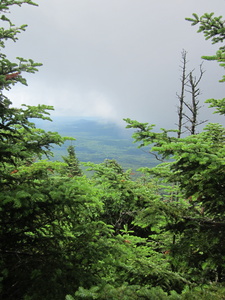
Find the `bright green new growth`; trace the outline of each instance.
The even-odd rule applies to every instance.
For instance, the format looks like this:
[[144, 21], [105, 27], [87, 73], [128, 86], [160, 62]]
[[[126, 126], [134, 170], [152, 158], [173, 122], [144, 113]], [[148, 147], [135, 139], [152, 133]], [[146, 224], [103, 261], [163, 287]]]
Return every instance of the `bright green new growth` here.
[[[196, 14], [193, 14], [193, 18], [187, 18], [185, 19], [193, 23], [191, 24], [194, 25], [199, 25], [199, 29], [198, 32], [203, 32], [204, 35], [206, 40], [212, 39], [211, 40], [213, 45], [214, 44], [221, 43], [224, 41], [225, 37], [225, 25], [224, 21], [221, 16], [217, 17], [214, 16], [214, 13], [205, 13], [204, 15], [200, 17]], [[218, 61], [221, 67], [225, 67], [225, 46], [221, 45], [215, 55], [211, 56], [202, 56], [203, 59], [211, 61]], [[206, 103], [211, 103], [210, 107], [215, 107], [216, 109], [216, 113], [223, 114], [225, 113], [224, 104], [225, 103], [224, 99], [218, 100], [213, 99], [209, 99]], [[220, 81], [220, 82], [224, 82], [225, 80], [225, 76], [223, 76], [223, 77]]]
[[199, 24], [199, 30], [196, 32], [203, 32], [206, 39], [206, 40], [211, 39], [212, 39], [212, 43], [215, 44], [219, 42], [223, 42], [225, 38], [225, 30], [224, 21], [222, 20], [222, 16], [216, 17], [214, 17], [214, 13], [206, 13], [202, 16], [200, 18], [197, 14], [193, 13], [193, 18], [187, 18], [185, 19], [191, 22], [192, 22], [192, 26]]

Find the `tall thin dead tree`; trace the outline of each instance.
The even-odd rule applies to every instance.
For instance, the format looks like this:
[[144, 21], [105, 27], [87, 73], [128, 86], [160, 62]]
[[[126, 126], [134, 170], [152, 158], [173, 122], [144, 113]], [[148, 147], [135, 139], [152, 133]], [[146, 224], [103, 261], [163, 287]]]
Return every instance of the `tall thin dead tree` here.
[[179, 98], [178, 114], [178, 138], [180, 138], [182, 133], [183, 121], [183, 112], [185, 93], [185, 88], [187, 81], [188, 75], [186, 75], [187, 56], [187, 51], [183, 50], [181, 54], [182, 55], [182, 59], [181, 61], [182, 65], [180, 67], [182, 71], [181, 80], [181, 93], [179, 94], [177, 94], [178, 100]]
[[[181, 92], [177, 96], [179, 100], [178, 111], [178, 138], [180, 138], [182, 133], [189, 132], [191, 135], [196, 134], [196, 127], [203, 123], [207, 120], [201, 121], [198, 120], [199, 111], [201, 107], [199, 104], [199, 98], [200, 93], [199, 84], [202, 78], [205, 71], [203, 69], [200, 63], [199, 69], [200, 73], [198, 77], [193, 75], [194, 70], [187, 73], [187, 51], [183, 50], [181, 54], [183, 59], [181, 60], [182, 64], [181, 68], [182, 72], [181, 77]], [[186, 93], [189, 93], [191, 96], [191, 101], [186, 100]], [[186, 107], [186, 112], [185, 110]]]
[[183, 116], [186, 118], [187, 122], [185, 125], [185, 127], [190, 133], [192, 135], [196, 134], [196, 127], [205, 122], [206, 122], [206, 120], [202, 121], [199, 121], [198, 118], [199, 111], [201, 107], [198, 102], [200, 102], [198, 98], [201, 93], [199, 87], [198, 87], [204, 73], [205, 72], [202, 67], [201, 63], [199, 67], [199, 72], [200, 72], [198, 77], [194, 76], [193, 75], [193, 71], [190, 72], [188, 81], [186, 85], [188, 89], [186, 91], [191, 94], [191, 101], [189, 102], [184, 101], [184, 105], [185, 105], [189, 113], [183, 113]]

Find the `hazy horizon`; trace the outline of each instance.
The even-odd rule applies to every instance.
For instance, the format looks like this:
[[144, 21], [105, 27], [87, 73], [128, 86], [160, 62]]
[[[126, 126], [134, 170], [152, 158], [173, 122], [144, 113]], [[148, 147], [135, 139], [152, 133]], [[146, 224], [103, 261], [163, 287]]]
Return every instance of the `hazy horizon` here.
[[[12, 7], [10, 18], [15, 25], [28, 24], [27, 30], [18, 35], [19, 40], [15, 43], [8, 41], [4, 52], [12, 59], [18, 56], [31, 59], [44, 64], [37, 74], [24, 74], [28, 82], [28, 87], [16, 85], [8, 94], [14, 105], [18, 106], [23, 103], [30, 105], [44, 104], [55, 106], [55, 111], [51, 114], [87, 118], [92, 117], [123, 124], [123, 118], [129, 118], [144, 122], [156, 124], [160, 127], [166, 127], [173, 128], [177, 120], [176, 107], [178, 103], [176, 93], [180, 92], [180, 69], [181, 53], [184, 48], [187, 52], [188, 72], [194, 69], [197, 77], [202, 55], [214, 55], [220, 44], [212, 46], [210, 41], [205, 41], [203, 34], [197, 33], [198, 27], [185, 20], [186, 17], [191, 17], [193, 13], [202, 14], [213, 11], [218, 17], [224, 10], [224, 0], [191, 0], [187, 1], [177, 0], [166, 1], [108, 0], [68, 0], [63, 4], [59, 0], [37, 1], [39, 7], [24, 5], [20, 8], [16, 6]], [[224, 92], [224, 84], [219, 83], [224, 70], [215, 62], [205, 61], [203, 65], [205, 73], [199, 86], [201, 93], [199, 100], [203, 107], [200, 113], [200, 119], [208, 119], [212, 122], [225, 122], [222, 116], [212, 114], [213, 110], [208, 108], [204, 101], [209, 98], [223, 98]]]

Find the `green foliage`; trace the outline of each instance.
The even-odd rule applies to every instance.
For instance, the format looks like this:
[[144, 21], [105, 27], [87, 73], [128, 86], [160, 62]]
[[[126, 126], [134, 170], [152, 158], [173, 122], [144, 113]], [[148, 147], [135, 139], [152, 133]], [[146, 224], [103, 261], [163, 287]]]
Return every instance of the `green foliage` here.
[[204, 102], [206, 103], [210, 103], [210, 106], [208, 107], [212, 108], [216, 108], [216, 111], [213, 113], [218, 113], [222, 115], [224, 115], [225, 113], [225, 98], [217, 100], [215, 99], [209, 99]]
[[138, 206], [144, 206], [149, 196], [149, 194], [144, 187], [130, 180], [130, 170], [124, 172], [119, 164], [114, 160], [106, 160], [100, 164], [89, 163], [84, 164], [88, 167], [87, 171], [94, 171], [93, 178], [97, 187], [103, 192], [102, 196], [102, 200], [104, 204], [104, 211], [102, 215], [103, 220], [109, 224], [113, 225], [117, 233], [124, 229], [124, 225], [130, 227], [135, 215], [137, 214]]
[[[9, 61], [6, 55], [1, 52], [0, 55], [0, 87], [1, 91], [0, 96], [0, 107], [4, 108], [8, 106], [10, 102], [2, 93], [3, 89], [9, 90], [15, 83], [20, 82], [23, 84], [27, 85], [26, 79], [21, 76], [21, 72], [35, 73], [42, 64], [34, 62], [32, 59], [25, 59], [17, 56], [17, 63]], [[0, 27], [0, 48], [5, 48], [6, 41], [9, 40], [16, 42], [18, 39], [17, 35], [26, 29], [27, 25], [21, 25], [20, 27], [16, 27], [3, 13], [8, 13], [11, 5], [18, 5], [20, 6], [25, 3], [33, 5], [37, 5], [35, 3], [29, 0], [22, 1], [18, 1], [2, 0], [0, 6], [0, 10], [2, 13], [0, 19], [5, 27]]]
[[[144, 171], [157, 178], [163, 178], [165, 183], [161, 191], [163, 201], [165, 201], [168, 188], [168, 184], [179, 188], [179, 194], [173, 187], [172, 191], [177, 197], [172, 196], [170, 191], [168, 195], [170, 200], [166, 200], [166, 207], [161, 203], [159, 207], [164, 213], [164, 218], [161, 217], [161, 235], [163, 227], [176, 234], [176, 242], [170, 246], [171, 251], [171, 262], [173, 269], [186, 274], [187, 279], [194, 278], [204, 280], [214, 280], [218, 276], [220, 282], [224, 275], [224, 253], [223, 249], [224, 219], [224, 190], [223, 183], [224, 158], [225, 154], [224, 149], [224, 128], [218, 124], [208, 124], [203, 132], [197, 135], [192, 135], [185, 138], [174, 138], [164, 134], [158, 134], [149, 131], [149, 127], [135, 121], [127, 120], [129, 123], [128, 127], [138, 128], [139, 131], [134, 134], [135, 140], [142, 140], [144, 145], [151, 144], [151, 151], [159, 154], [163, 157], [171, 157], [171, 162], [163, 163], [151, 169], [145, 169]], [[151, 225], [151, 209], [147, 208], [138, 216], [140, 224]], [[207, 261], [207, 271], [200, 268]], [[207, 242], [203, 242], [207, 235]], [[210, 276], [210, 272], [215, 275]]]
[[171, 291], [170, 294], [166, 293], [159, 287], [155, 287], [147, 286], [143, 287], [136, 285], [129, 286], [125, 284], [117, 288], [110, 285], [107, 285], [100, 289], [96, 287], [92, 287], [89, 291], [81, 288], [76, 292], [74, 298], [70, 295], [66, 296], [66, 300], [77, 300], [86, 299], [93, 300], [91, 299], [108, 300], [123, 300], [138, 299], [147, 300], [151, 299], [158, 300], [168, 300], [166, 299], [175, 300], [196, 300], [200, 299], [205, 300], [217, 299], [215, 300], [225, 299], [224, 293], [225, 291], [223, 286], [204, 286], [192, 289], [187, 289], [181, 294], [176, 293], [175, 291]]
[[[0, 47], [5, 47], [5, 43], [4, 40], [6, 40], [10, 39], [15, 42], [18, 38], [17, 39], [17, 34], [25, 30], [25, 29], [27, 25], [22, 25], [19, 27], [15, 27], [15, 25], [11, 22], [9, 18], [8, 18], [3, 14], [2, 14], [0, 18], [1, 21], [6, 22], [9, 26], [10, 27], [6, 29], [3, 27], [0, 28]], [[19, 1], [11, 0], [2, 0], [0, 4], [0, 10], [2, 13], [8, 13], [10, 8], [10, 6], [15, 5], [22, 6], [22, 4], [38, 5], [32, 1], [28, 0]], [[2, 58], [6, 57], [2, 54], [0, 54], [1, 58]], [[11, 65], [11, 64], [8, 60], [9, 65]]]
[[214, 17], [214, 13], [206, 13], [202, 16], [200, 17], [195, 13], [193, 13], [193, 18], [187, 18], [185, 19], [191, 22], [192, 22], [192, 26], [195, 25], [199, 24], [199, 28], [198, 32], [203, 32], [206, 39], [206, 40], [211, 39], [212, 39], [212, 43], [215, 44], [219, 42], [223, 42], [225, 38], [225, 30], [224, 21], [222, 20], [222, 16], [216, 17]]
[[[113, 226], [119, 242], [114, 250], [114, 252], [117, 258], [112, 265], [111, 276], [106, 276], [106, 282], [112, 284], [112, 273], [114, 285], [120, 285], [121, 281], [125, 282], [129, 285], [136, 283], [144, 286], [151, 283], [154, 286], [160, 286], [167, 290], [174, 285], [178, 290], [187, 282], [180, 274], [171, 272], [170, 268], [170, 264], [163, 252], [167, 249], [165, 243], [160, 243], [155, 234], [162, 231], [166, 224], [161, 202], [161, 198], [153, 193], [157, 190], [151, 183], [140, 184], [139, 182], [134, 182], [129, 179], [129, 172], [123, 172], [118, 163], [112, 160], [107, 160], [103, 163], [98, 165], [87, 163], [91, 171], [95, 171], [93, 178], [97, 188], [102, 191], [102, 201], [104, 205], [104, 210], [101, 215], [101, 219]], [[145, 216], [149, 221], [144, 220]]]
[[[199, 25], [199, 29], [198, 32], [203, 32], [206, 39], [207, 40], [211, 39], [213, 45], [214, 44], [215, 44], [223, 42], [225, 38], [225, 30], [224, 21], [221, 16], [217, 17], [214, 16], [214, 13], [206, 13], [202, 16], [200, 18], [197, 14], [193, 13], [193, 18], [187, 18], [185, 19], [193, 23], [191, 24], [194, 25]], [[204, 56], [201, 58], [208, 60], [213, 61], [211, 60], [216, 61], [220, 63], [220, 66], [225, 67], [225, 47], [221, 45], [215, 55], [211, 56]], [[210, 107], [215, 107], [217, 112], [221, 114], [224, 114], [225, 109], [224, 108], [224, 99], [218, 100], [213, 99], [209, 99], [205, 102], [207, 103], [211, 103]], [[224, 82], [225, 80], [225, 76], [223, 76], [223, 77], [220, 81], [220, 82]]]
[[64, 161], [67, 165], [65, 169], [64, 169], [67, 175], [67, 176], [72, 177], [76, 176], [80, 176], [82, 175], [82, 171], [79, 166], [79, 162], [77, 158], [76, 157], [75, 151], [75, 147], [71, 145], [67, 147], [68, 155], [69, 156], [62, 156], [62, 157]]
[[6, 189], [1, 196], [1, 217], [2, 265], [2, 269], [6, 274], [2, 282], [3, 286], [2, 294], [4, 299], [19, 298], [25, 295], [32, 295], [32, 299], [62, 299], [65, 294], [69, 292], [70, 288], [77, 288], [82, 284], [88, 285], [95, 279], [95, 267], [89, 268], [107, 255], [105, 238], [112, 232], [104, 223], [98, 220], [98, 216], [102, 209], [102, 205], [99, 199], [98, 192], [85, 177], [80, 177], [75, 180], [51, 176], [47, 177], [42, 171], [47, 167], [46, 173], [51, 168], [55, 167], [55, 163], [41, 163], [37, 167], [35, 163], [33, 170], [22, 168], [15, 174], [18, 184]]

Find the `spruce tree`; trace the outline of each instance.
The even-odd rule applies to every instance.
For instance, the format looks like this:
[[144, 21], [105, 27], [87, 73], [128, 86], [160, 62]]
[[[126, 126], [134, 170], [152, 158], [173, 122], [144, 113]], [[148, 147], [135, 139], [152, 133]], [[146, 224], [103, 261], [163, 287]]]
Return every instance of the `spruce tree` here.
[[67, 175], [67, 176], [72, 177], [76, 176], [80, 176], [82, 175], [82, 171], [79, 165], [79, 161], [76, 156], [75, 150], [75, 146], [70, 145], [67, 149], [68, 155], [69, 156], [62, 156], [62, 157], [64, 161], [67, 165], [64, 169]]

